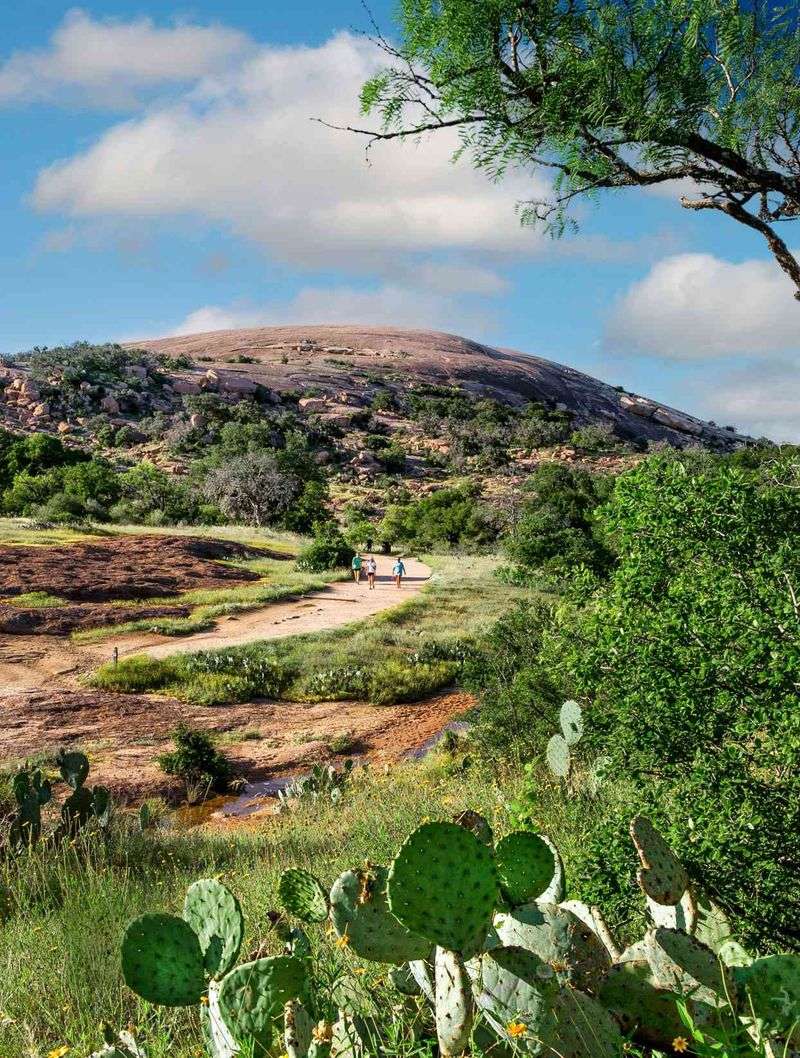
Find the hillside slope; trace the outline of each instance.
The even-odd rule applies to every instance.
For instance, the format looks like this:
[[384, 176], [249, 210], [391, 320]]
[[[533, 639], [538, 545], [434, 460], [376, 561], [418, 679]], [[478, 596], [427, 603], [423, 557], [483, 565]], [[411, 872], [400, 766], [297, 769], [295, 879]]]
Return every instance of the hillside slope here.
[[[349, 326], [296, 326], [229, 330], [135, 342], [135, 347], [171, 357], [188, 357], [197, 367], [184, 377], [202, 386], [217, 383], [236, 391], [238, 380], [260, 384], [277, 393], [317, 388], [329, 404], [362, 404], [378, 383], [401, 392], [418, 383], [455, 387], [514, 405], [536, 400], [572, 413], [577, 426], [604, 421], [613, 425], [618, 436], [627, 440], [661, 440], [682, 446], [692, 439], [725, 447], [737, 442], [731, 432], [665, 405], [624, 392], [576, 370], [538, 357], [488, 346], [453, 335], [423, 330]], [[219, 373], [219, 379], [207, 378], [208, 371]]]

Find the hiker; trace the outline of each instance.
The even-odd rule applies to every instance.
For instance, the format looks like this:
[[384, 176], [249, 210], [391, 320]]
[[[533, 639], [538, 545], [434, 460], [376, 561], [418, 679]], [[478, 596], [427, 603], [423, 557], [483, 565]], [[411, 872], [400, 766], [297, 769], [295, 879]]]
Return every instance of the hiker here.
[[374, 591], [375, 585], [375, 581], [377, 570], [377, 563], [374, 556], [370, 555], [366, 563], [366, 573], [367, 573], [369, 589]]
[[351, 566], [354, 580], [356, 584], [360, 583], [362, 564], [362, 559], [360, 554], [356, 553], [352, 560]]
[[401, 557], [398, 557], [394, 565], [392, 570], [396, 585], [398, 589], [401, 588], [403, 575], [404, 577], [406, 573], [406, 569]]

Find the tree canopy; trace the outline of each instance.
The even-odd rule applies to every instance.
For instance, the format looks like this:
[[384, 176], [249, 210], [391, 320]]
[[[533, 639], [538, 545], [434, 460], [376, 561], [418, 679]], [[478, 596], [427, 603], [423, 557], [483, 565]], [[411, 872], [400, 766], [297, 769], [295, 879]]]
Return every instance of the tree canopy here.
[[550, 195], [521, 204], [523, 221], [542, 224], [555, 236], [576, 225], [570, 209], [576, 201], [608, 190], [680, 182], [685, 209], [717, 211], [763, 235], [776, 262], [792, 280], [800, 300], [800, 265], [778, 230], [800, 214], [800, 77], [800, 8], [770, 0], [401, 0], [399, 46], [378, 35], [376, 40], [389, 57], [389, 64], [362, 88], [362, 111], [381, 115], [380, 129], [351, 129], [375, 140], [416, 136], [433, 130], [458, 129], [462, 148], [494, 179], [511, 167], [547, 168], [555, 172]]

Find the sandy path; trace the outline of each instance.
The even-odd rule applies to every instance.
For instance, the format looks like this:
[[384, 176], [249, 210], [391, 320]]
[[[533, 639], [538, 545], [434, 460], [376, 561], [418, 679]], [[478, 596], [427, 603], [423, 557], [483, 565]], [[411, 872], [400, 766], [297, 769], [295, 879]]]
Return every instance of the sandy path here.
[[331, 584], [324, 589], [293, 601], [278, 603], [256, 610], [222, 618], [212, 630], [178, 639], [143, 633], [107, 637], [99, 643], [77, 645], [67, 637], [49, 636], [0, 636], [0, 696], [57, 686], [74, 686], [78, 677], [110, 659], [116, 647], [120, 657], [141, 653], [161, 658], [177, 653], [232, 646], [335, 628], [369, 617], [395, 606], [418, 592], [430, 575], [430, 568], [415, 559], [404, 559], [408, 575], [399, 591], [390, 576], [394, 559], [380, 556], [375, 590], [369, 590], [364, 577], [358, 586], [351, 581]]

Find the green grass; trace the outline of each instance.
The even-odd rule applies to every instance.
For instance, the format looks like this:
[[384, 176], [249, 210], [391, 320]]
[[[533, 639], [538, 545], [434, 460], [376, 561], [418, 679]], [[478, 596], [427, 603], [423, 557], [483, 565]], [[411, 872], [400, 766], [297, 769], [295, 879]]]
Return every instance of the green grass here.
[[50, 595], [43, 591], [34, 591], [7, 598], [0, 599], [0, 605], [9, 605], [34, 609], [68, 605], [68, 601], [58, 596]]
[[[293, 865], [311, 868], [330, 884], [340, 872], [367, 859], [384, 863], [424, 816], [445, 817], [468, 806], [485, 810], [504, 825], [492, 777], [474, 775], [466, 785], [463, 776], [433, 761], [395, 769], [390, 776], [363, 774], [354, 781], [340, 808], [319, 804], [267, 822], [255, 832], [239, 831], [220, 836], [210, 833], [136, 832], [132, 826], [117, 826], [107, 841], [98, 840], [87, 847], [42, 850], [0, 866], [0, 880], [11, 888], [17, 911], [0, 932], [0, 1058], [43, 1057], [59, 1045], [70, 1044], [70, 1054], [84, 1055], [100, 1044], [99, 1026], [102, 1021], [121, 1027], [131, 1023], [154, 1058], [195, 1058], [201, 1046], [196, 1011], [147, 1007], [126, 990], [120, 977], [119, 944], [127, 921], [145, 910], [179, 912], [186, 886], [198, 877], [219, 875], [239, 896], [248, 922], [244, 953], [266, 937], [277, 952], [280, 944], [269, 933], [268, 912], [276, 906], [277, 879], [284, 868]], [[323, 931], [312, 930], [322, 952], [333, 958], [333, 951]], [[382, 976], [383, 967], [366, 964], [371, 982]], [[387, 988], [378, 985], [379, 1002], [391, 1002]], [[348, 966], [356, 963], [348, 952], [340, 956]]]
[[530, 589], [502, 584], [492, 575], [498, 560], [490, 557], [434, 557], [425, 559], [435, 572], [419, 594], [372, 618], [323, 632], [294, 636], [232, 648], [169, 657], [154, 665], [135, 657], [99, 669], [90, 680], [94, 686], [119, 691], [163, 690], [186, 700], [208, 704], [225, 704], [261, 696], [296, 701], [363, 699], [379, 704], [417, 700], [454, 682], [464, 655], [496, 618], [518, 600], [530, 597]]
[[[447, 818], [468, 807], [485, 813], [498, 838], [514, 827], [507, 807], [520, 793], [517, 769], [485, 771], [473, 763], [465, 772], [462, 757], [433, 754], [420, 763], [397, 766], [389, 774], [357, 771], [339, 807], [318, 801], [248, 828], [223, 832], [150, 830], [140, 835], [130, 816], [118, 819], [108, 836], [53, 849], [42, 848], [0, 865], [0, 883], [9, 886], [15, 911], [0, 931], [0, 1058], [43, 1057], [53, 1048], [69, 1044], [71, 1054], [83, 1056], [99, 1044], [99, 1023], [132, 1027], [152, 1058], [195, 1058], [202, 1051], [196, 1010], [157, 1008], [139, 1001], [125, 987], [120, 975], [119, 946], [127, 922], [145, 910], [179, 913], [186, 887], [199, 877], [218, 876], [237, 893], [245, 913], [247, 929], [242, 959], [265, 939], [272, 953], [281, 946], [270, 930], [268, 915], [277, 905], [277, 880], [287, 866], [310, 868], [329, 886], [342, 871], [365, 862], [387, 863], [407, 835], [425, 819]], [[602, 809], [602, 798], [565, 798], [555, 782], [543, 781], [537, 798], [535, 828], [552, 836], [566, 862], [568, 884], [585, 835]], [[366, 1001], [386, 1025], [397, 1007], [396, 994], [387, 986], [384, 966], [360, 962], [349, 952], [336, 949], [322, 928], [309, 927], [318, 961], [365, 970]], [[386, 1053], [401, 1058], [423, 1053], [406, 1045]], [[632, 873], [636, 858], [631, 846]]]
[[[238, 562], [234, 565], [254, 570], [262, 575], [261, 581], [218, 588], [195, 589], [176, 596], [153, 598], [141, 601], [141, 607], [168, 605], [193, 607], [188, 617], [134, 619], [123, 623], [74, 632], [72, 637], [75, 642], [94, 642], [118, 635], [137, 632], [149, 632], [170, 636], [188, 635], [210, 629], [218, 617], [245, 612], [322, 589], [330, 582], [347, 578], [348, 573], [336, 570], [314, 575], [296, 570], [294, 563], [275, 559], [257, 559]], [[118, 601], [115, 605], [130, 608], [130, 601]]]

